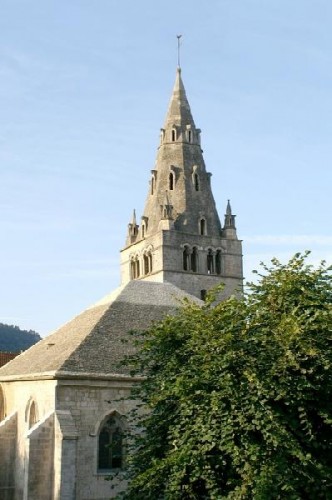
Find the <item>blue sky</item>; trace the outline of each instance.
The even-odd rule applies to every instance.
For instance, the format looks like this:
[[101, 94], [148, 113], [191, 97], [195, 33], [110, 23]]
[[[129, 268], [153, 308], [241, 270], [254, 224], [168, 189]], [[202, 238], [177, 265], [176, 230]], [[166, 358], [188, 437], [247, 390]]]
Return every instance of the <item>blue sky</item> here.
[[35, 330], [44, 335], [61, 325], [119, 285], [119, 250], [124, 244], [128, 222], [133, 208], [141, 215], [155, 158], [159, 135], [174, 82], [177, 59], [176, 34], [183, 34], [181, 58], [183, 79], [196, 124], [202, 131], [202, 145], [208, 171], [212, 172], [212, 188], [222, 218], [229, 197], [237, 219], [238, 234], [244, 241], [245, 276], [250, 279], [250, 271], [275, 256], [284, 261], [297, 251], [312, 250], [312, 261], [332, 260], [331, 208], [332, 104], [332, 2], [328, 0], [190, 0], [159, 2], [155, 0], [47, 0], [0, 0], [0, 184], [0, 321]]

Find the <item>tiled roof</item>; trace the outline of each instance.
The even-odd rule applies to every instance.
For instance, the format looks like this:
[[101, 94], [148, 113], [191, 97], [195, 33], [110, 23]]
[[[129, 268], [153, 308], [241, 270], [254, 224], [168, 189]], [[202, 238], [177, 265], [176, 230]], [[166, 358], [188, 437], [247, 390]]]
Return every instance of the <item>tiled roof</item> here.
[[129, 376], [129, 370], [119, 364], [120, 360], [133, 349], [130, 343], [124, 343], [122, 339], [127, 338], [127, 332], [131, 330], [144, 330], [154, 321], [158, 321], [164, 316], [175, 312], [180, 300], [186, 297], [201, 304], [200, 300], [188, 294], [169, 283], [158, 283], [142, 281], [131, 281], [125, 287], [121, 287], [39, 342], [0, 369], [0, 379], [23, 378], [52, 376], [56, 378], [72, 376], [88, 377]]

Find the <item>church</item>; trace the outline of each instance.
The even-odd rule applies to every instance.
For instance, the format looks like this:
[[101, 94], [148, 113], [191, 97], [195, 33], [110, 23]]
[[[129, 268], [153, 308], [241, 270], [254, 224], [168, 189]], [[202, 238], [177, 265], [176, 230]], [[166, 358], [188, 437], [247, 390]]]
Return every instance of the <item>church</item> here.
[[121, 285], [117, 289], [1, 368], [0, 373], [0, 499], [5, 500], [103, 500], [115, 497], [123, 485], [119, 483], [112, 490], [110, 482], [105, 480], [110, 473], [125, 468], [125, 445], [123, 437], [126, 427], [126, 418], [135, 403], [129, 398], [131, 387], [136, 381], [121, 363], [125, 355], [132, 352], [132, 346], [122, 341], [130, 330], [143, 330], [166, 315], [175, 313], [181, 299], [185, 298], [203, 304], [207, 291], [221, 282], [226, 284], [219, 300], [241, 291], [243, 277], [241, 241], [237, 237], [234, 215], [228, 200], [222, 225], [216, 209], [211, 187], [211, 173], [206, 171], [201, 146], [201, 130], [195, 125], [181, 76], [181, 68], [177, 67], [174, 86], [164, 124], [161, 130], [155, 165], [152, 171], [143, 215], [138, 221], [135, 211], [128, 226], [125, 244], [121, 252]]

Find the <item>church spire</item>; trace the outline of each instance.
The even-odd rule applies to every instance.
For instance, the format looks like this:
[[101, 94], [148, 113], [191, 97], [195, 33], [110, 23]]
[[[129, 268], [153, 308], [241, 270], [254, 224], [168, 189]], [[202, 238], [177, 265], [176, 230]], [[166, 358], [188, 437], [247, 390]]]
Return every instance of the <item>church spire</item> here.
[[[180, 65], [176, 71], [176, 76], [161, 135], [154, 167], [151, 171], [150, 183], [143, 213], [141, 227], [136, 226], [136, 216], [130, 224], [126, 245], [121, 254], [122, 264], [122, 282], [135, 279], [171, 282], [198, 297], [206, 290], [218, 284], [221, 278], [225, 278], [230, 289], [242, 282], [242, 259], [241, 242], [237, 239], [235, 227], [235, 217], [232, 213], [230, 202], [227, 204], [224, 229], [222, 228], [211, 189], [211, 175], [206, 169], [200, 142], [200, 129], [196, 128], [182, 78]], [[140, 268], [141, 274], [132, 271], [132, 262], [141, 262]], [[148, 267], [141, 265], [149, 254], [154, 264]]]

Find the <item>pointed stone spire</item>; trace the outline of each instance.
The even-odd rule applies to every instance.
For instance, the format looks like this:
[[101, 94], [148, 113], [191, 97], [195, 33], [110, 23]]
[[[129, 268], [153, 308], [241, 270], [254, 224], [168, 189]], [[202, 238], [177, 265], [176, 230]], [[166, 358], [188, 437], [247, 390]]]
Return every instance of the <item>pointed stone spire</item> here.
[[231, 216], [232, 214], [232, 208], [231, 210], [230, 200], [228, 199], [226, 210], [226, 214], [227, 216]]
[[210, 175], [206, 170], [200, 143], [200, 130], [196, 128], [182, 79], [181, 69], [177, 68], [175, 81], [166, 116], [164, 126], [161, 130], [161, 142], [158, 149], [155, 167], [152, 171], [151, 183], [144, 210], [144, 214], [149, 220], [148, 234], [152, 234], [161, 228], [160, 222], [164, 214], [160, 207], [165, 205], [165, 192], [168, 191], [172, 202], [172, 219], [174, 219], [174, 229], [188, 233], [196, 234], [200, 219], [205, 219], [209, 233], [217, 236], [221, 235], [221, 225], [211, 190]]
[[[206, 169], [200, 142], [200, 130], [196, 128], [182, 79], [181, 68], [178, 66], [174, 85], [160, 138], [155, 165], [151, 171], [151, 177], [140, 229], [137, 228], [135, 215], [129, 227], [129, 235], [125, 246], [121, 253], [122, 283], [133, 279], [167, 282], [173, 283], [197, 297], [203, 296], [204, 291], [220, 283], [221, 278], [226, 285], [225, 296], [229, 294], [242, 283], [242, 258], [241, 241], [237, 239], [234, 217], [229, 200], [227, 204], [224, 229], [222, 229], [211, 188], [211, 175]], [[151, 258], [151, 266], [143, 265], [148, 254]], [[138, 267], [134, 273], [131, 271], [132, 262], [137, 262]]]
[[235, 215], [233, 215], [231, 207], [230, 200], [228, 200], [226, 208], [226, 211], [224, 221], [224, 225], [222, 233], [225, 238], [233, 239], [237, 239], [236, 229], [235, 222]]
[[128, 225], [128, 231], [126, 243], [128, 245], [132, 244], [137, 239], [138, 231], [139, 226], [137, 225], [136, 216], [136, 212], [134, 208], [131, 222]]
[[136, 211], [134, 208], [133, 211], [132, 221], [131, 223], [133, 227], [134, 225], [134, 228], [137, 224], [136, 219]]
[[177, 68], [175, 83], [173, 89], [172, 95], [170, 100], [166, 117], [164, 124], [164, 131], [170, 131], [174, 128], [176, 133], [175, 136], [175, 141], [173, 139], [172, 133], [166, 137], [166, 142], [174, 142], [178, 139], [184, 139], [187, 137], [182, 137], [188, 128], [191, 127], [194, 131], [195, 126], [190, 107], [186, 94], [181, 75], [181, 68]]

